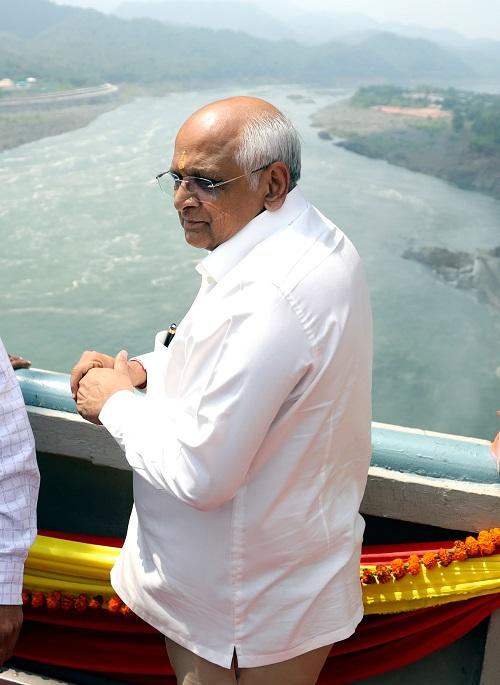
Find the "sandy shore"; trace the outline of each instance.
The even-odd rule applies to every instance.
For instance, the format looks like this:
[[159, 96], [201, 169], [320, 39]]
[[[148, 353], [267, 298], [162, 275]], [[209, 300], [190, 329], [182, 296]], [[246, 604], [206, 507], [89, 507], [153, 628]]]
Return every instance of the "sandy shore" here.
[[4, 151], [42, 138], [59, 134], [86, 126], [103, 113], [119, 107], [130, 100], [128, 96], [122, 95], [107, 102], [92, 104], [86, 104], [68, 107], [54, 108], [43, 108], [20, 110], [14, 112], [0, 111], [0, 151]]

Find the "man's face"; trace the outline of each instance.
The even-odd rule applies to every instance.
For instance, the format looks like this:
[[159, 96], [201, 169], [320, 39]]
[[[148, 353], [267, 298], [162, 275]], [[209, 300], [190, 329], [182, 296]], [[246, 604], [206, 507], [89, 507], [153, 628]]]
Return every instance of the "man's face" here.
[[[174, 194], [174, 205], [185, 233], [185, 239], [191, 246], [212, 250], [230, 238], [263, 210], [265, 192], [262, 180], [257, 191], [250, 190], [248, 174], [216, 189], [209, 197], [197, 195], [194, 188], [188, 189], [184, 183]], [[234, 162], [234, 154], [237, 143], [238, 133], [234, 125], [209, 112], [201, 116], [194, 116], [183, 125], [176, 139], [175, 147], [170, 169], [180, 177], [193, 176], [205, 178], [218, 182], [241, 176], [245, 172]]]

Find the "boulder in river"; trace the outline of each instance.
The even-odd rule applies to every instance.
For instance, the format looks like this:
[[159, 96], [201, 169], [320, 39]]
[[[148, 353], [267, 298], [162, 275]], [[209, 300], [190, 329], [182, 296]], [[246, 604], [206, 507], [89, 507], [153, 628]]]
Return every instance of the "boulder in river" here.
[[453, 251], [446, 248], [431, 246], [409, 247], [401, 254], [404, 259], [412, 259], [421, 263], [432, 269], [436, 275], [449, 284], [456, 287], [475, 290], [481, 297], [500, 310], [500, 245], [490, 250], [478, 250], [473, 254], [461, 251]]

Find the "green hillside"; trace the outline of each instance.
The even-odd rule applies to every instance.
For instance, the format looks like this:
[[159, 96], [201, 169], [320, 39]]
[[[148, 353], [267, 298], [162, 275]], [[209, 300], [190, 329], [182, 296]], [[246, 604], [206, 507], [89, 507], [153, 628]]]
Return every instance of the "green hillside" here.
[[342, 85], [350, 83], [391, 81], [404, 83], [449, 81], [453, 82], [474, 77], [473, 70], [452, 54], [429, 41], [403, 38], [389, 34], [376, 34], [355, 45], [338, 42], [317, 46], [307, 46], [289, 41], [274, 42], [249, 36], [240, 32], [167, 25], [151, 19], [135, 19], [127, 20], [93, 11], [54, 5], [46, 0], [28, 0], [20, 4], [17, 0], [2, 0], [6, 19], [2, 24], [2, 31], [11, 35], [0, 42], [0, 77], [19, 79], [29, 75], [71, 86], [96, 84], [105, 81], [116, 83], [164, 84], [174, 87], [208, 84], [274, 81], [326, 85]]

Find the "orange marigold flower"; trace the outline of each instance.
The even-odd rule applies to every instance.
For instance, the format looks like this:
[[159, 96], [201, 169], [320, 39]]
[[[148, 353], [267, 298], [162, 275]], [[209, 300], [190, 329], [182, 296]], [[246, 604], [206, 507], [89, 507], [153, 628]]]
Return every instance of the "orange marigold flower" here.
[[429, 552], [424, 553], [422, 557], [422, 562], [424, 566], [428, 569], [430, 569], [434, 568], [437, 564], [437, 562], [436, 553], [434, 552], [429, 551]]
[[120, 611], [124, 616], [128, 616], [132, 615], [133, 612], [132, 611], [127, 605], [123, 604], [120, 609]]
[[86, 610], [88, 606], [88, 602], [87, 597], [85, 594], [80, 594], [76, 599], [74, 605], [75, 610], [79, 612], [82, 612]]
[[59, 591], [52, 591], [47, 595], [46, 600], [46, 605], [48, 609], [55, 610], [60, 608], [61, 604], [62, 593]]
[[376, 565], [376, 569], [375, 573], [377, 578], [380, 583], [389, 583], [392, 579], [391, 573], [387, 566], [382, 564], [378, 564], [380, 565]]
[[493, 541], [495, 542], [496, 546], [500, 546], [500, 528], [494, 528], [489, 531]]
[[74, 608], [74, 604], [75, 600], [74, 596], [70, 594], [67, 594], [62, 596], [61, 603], [61, 609], [67, 611], [68, 611]]
[[480, 548], [482, 557], [483, 556], [489, 556], [495, 554], [495, 547], [494, 543], [491, 542], [493, 541], [485, 542], [480, 542]]
[[363, 568], [362, 571], [361, 578], [361, 582], [366, 585], [370, 584], [374, 584], [376, 582], [376, 578], [374, 574], [371, 570], [367, 568]]
[[88, 605], [90, 609], [101, 609], [103, 604], [103, 597], [100, 595], [96, 595], [98, 596], [94, 596], [89, 602], [89, 605]]
[[34, 593], [33, 593], [32, 597], [31, 602], [32, 607], [36, 609], [41, 608], [45, 605], [45, 596], [43, 592], [39, 591]]
[[489, 532], [490, 531], [480, 531], [478, 535], [478, 542], [481, 553], [481, 555], [485, 556], [494, 554], [496, 546]]
[[22, 602], [23, 606], [26, 606], [30, 604], [31, 598], [31, 594], [29, 590], [22, 589]]
[[410, 555], [407, 561], [407, 567], [408, 571], [411, 575], [415, 575], [419, 574], [421, 569], [419, 556], [414, 554]]
[[397, 579], [403, 578], [406, 573], [406, 569], [403, 560], [400, 558], [395, 558], [391, 563], [391, 567], [393, 576]]
[[453, 553], [449, 550], [444, 548], [440, 548], [437, 553], [438, 559], [440, 564], [445, 567], [449, 565], [451, 562], [453, 558]]
[[462, 561], [467, 559], [468, 557], [466, 545], [464, 541], [458, 540], [454, 542], [454, 547], [452, 551], [453, 553], [453, 560], [458, 560]]
[[115, 596], [112, 596], [108, 601], [108, 610], [113, 613], [117, 613], [121, 610], [120, 609], [122, 603], [119, 597]]
[[476, 539], [472, 536], [468, 536], [465, 540], [465, 545], [468, 557], [476, 557], [480, 555], [480, 548], [478, 543]]

